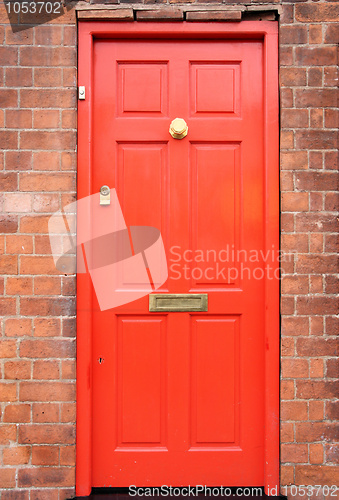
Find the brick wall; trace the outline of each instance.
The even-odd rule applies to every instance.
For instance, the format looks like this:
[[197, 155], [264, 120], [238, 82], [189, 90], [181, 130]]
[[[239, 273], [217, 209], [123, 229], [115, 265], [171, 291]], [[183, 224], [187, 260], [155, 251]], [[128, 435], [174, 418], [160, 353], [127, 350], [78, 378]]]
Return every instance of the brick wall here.
[[[0, 180], [1, 189], [0, 258], [1, 358], [0, 486], [3, 500], [62, 500], [74, 494], [75, 393], [75, 279], [58, 274], [54, 267], [47, 234], [48, 216], [75, 198], [76, 90], [76, 34], [74, 10], [51, 23], [16, 33], [12, 32], [2, 3], [0, 17], [0, 56], [4, 68], [0, 70], [1, 89], [0, 134], [2, 146]], [[336, 424], [338, 402], [336, 344], [337, 325], [335, 295], [338, 291], [336, 259], [337, 159], [337, 46], [339, 30], [339, 3], [323, 1], [315, 2], [282, 2], [280, 21], [281, 143], [281, 162], [282, 250], [294, 255], [284, 266], [282, 285], [281, 484], [338, 484], [338, 452]], [[175, 0], [175, 9], [184, 5]], [[240, 1], [237, 6], [251, 5]]]

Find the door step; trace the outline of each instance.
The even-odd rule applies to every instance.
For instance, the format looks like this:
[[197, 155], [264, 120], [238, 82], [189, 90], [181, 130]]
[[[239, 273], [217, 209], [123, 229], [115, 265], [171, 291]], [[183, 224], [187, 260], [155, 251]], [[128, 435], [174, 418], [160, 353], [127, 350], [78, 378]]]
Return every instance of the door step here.
[[[131, 500], [134, 498], [142, 498], [145, 500], [148, 498], [156, 498], [159, 500], [165, 499], [166, 496], [155, 495], [151, 497], [144, 495], [130, 495], [128, 489], [129, 488], [94, 488], [89, 496], [81, 496], [74, 497], [68, 500]], [[201, 494], [188, 496], [186, 495], [168, 495], [166, 499], [183, 500], [188, 500], [196, 498], [202, 499], [207, 497], [211, 500], [225, 500], [229, 499], [234, 500], [264, 500], [268, 499], [283, 500], [287, 500], [287, 496], [282, 495], [276, 496], [269, 496], [265, 494], [263, 488], [256, 495], [244, 496], [240, 496], [235, 494], [236, 488], [231, 488], [232, 492], [232, 495], [209, 495]]]

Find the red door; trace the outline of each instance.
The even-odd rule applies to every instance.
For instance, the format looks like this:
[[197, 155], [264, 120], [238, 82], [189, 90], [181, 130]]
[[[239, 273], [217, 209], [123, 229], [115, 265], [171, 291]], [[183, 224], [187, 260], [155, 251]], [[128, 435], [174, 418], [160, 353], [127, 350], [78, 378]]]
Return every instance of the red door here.
[[[261, 40], [183, 40], [101, 39], [94, 39], [92, 179], [92, 192], [97, 193], [103, 184], [116, 189], [127, 226], [153, 226], [160, 229], [165, 246], [169, 273], [168, 279], [156, 293], [171, 294], [208, 294], [208, 311], [173, 311], [149, 312], [149, 296], [116, 308], [101, 312], [94, 294], [92, 356], [93, 375], [92, 468], [92, 486], [164, 485], [264, 485], [265, 304], [264, 289], [265, 200], [263, 44]], [[169, 132], [170, 122], [179, 116], [188, 124], [188, 135], [182, 139], [174, 139]]]

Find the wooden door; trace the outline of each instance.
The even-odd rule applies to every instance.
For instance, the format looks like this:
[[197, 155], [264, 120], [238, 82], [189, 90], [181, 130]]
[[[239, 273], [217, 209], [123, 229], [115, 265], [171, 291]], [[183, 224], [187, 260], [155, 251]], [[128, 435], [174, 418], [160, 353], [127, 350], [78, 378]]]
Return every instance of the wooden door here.
[[[149, 312], [149, 296], [102, 312], [93, 292], [93, 313], [92, 362], [93, 369], [92, 486], [164, 485], [264, 485], [265, 381], [265, 206], [265, 175], [263, 45], [262, 40], [102, 39], [93, 41], [93, 134], [92, 193], [98, 192], [103, 184], [116, 189], [127, 226], [153, 226], [161, 231], [166, 251], [169, 277], [156, 293], [173, 294], [208, 294], [208, 311]], [[185, 139], [175, 139], [169, 133], [170, 122], [177, 117], [183, 118], [189, 126]]]

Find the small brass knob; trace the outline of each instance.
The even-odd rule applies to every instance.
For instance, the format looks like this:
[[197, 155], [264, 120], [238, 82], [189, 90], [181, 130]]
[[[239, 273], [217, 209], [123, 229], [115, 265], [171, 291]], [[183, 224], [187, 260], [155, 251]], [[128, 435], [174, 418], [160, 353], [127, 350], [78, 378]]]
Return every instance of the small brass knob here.
[[182, 139], [186, 136], [188, 132], [188, 128], [187, 124], [184, 119], [180, 118], [176, 118], [171, 122], [170, 126], [169, 131], [172, 137], [176, 139]]

